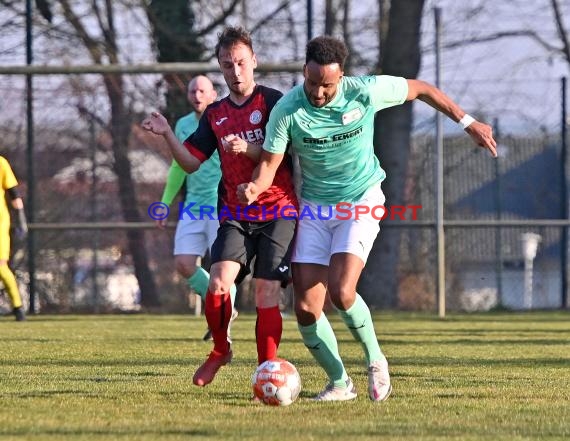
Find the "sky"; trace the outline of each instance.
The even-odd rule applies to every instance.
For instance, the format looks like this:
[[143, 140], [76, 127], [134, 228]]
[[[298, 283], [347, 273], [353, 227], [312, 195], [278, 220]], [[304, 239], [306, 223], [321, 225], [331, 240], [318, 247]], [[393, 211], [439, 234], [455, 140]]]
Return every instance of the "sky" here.
[[[570, 65], [562, 60], [560, 56], [554, 57], [533, 40], [527, 37], [517, 37], [464, 46], [453, 50], [447, 50], [442, 53], [441, 68], [441, 87], [470, 113], [479, 113], [487, 116], [489, 120], [497, 118], [505, 133], [518, 132], [534, 132], [542, 126], [551, 131], [560, 130], [561, 94], [561, 77], [570, 75]], [[483, 0], [467, 2], [448, 0], [427, 0], [424, 13], [422, 46], [433, 49], [435, 33], [433, 7], [441, 7], [443, 27], [442, 43], [480, 37], [508, 31], [532, 30], [545, 40], [560, 47], [549, 0], [519, 1], [493, 1]], [[418, 77], [435, 82], [435, 57], [433, 51], [425, 50], [423, 57], [422, 68]], [[565, 19], [570, 39], [570, 1], [561, 0]]]

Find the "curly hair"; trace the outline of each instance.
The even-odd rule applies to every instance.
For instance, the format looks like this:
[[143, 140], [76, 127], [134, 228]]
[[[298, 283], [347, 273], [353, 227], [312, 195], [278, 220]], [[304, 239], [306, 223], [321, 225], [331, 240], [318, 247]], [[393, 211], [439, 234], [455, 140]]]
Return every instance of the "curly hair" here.
[[219, 53], [222, 48], [226, 49], [240, 43], [250, 48], [253, 53], [253, 46], [251, 37], [248, 31], [242, 27], [237, 27], [227, 26], [222, 32], [218, 34], [218, 41], [215, 47], [215, 55], [217, 59], [219, 57]]
[[347, 57], [348, 57], [348, 50], [345, 44], [340, 40], [336, 38], [328, 36], [320, 36], [308, 41], [306, 48], [306, 58], [305, 63], [313, 61], [320, 65], [325, 65], [338, 63], [341, 69], [344, 69], [344, 65]]

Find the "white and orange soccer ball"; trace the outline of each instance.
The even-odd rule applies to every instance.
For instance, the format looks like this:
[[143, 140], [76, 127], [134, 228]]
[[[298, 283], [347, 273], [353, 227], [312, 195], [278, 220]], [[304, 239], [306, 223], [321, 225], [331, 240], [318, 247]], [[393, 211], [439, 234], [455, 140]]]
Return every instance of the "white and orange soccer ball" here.
[[252, 377], [252, 384], [254, 395], [261, 400], [264, 404], [276, 406], [286, 406], [292, 404], [297, 398], [301, 390], [301, 381], [299, 373], [293, 364], [283, 359], [277, 358], [263, 362], [257, 368]]

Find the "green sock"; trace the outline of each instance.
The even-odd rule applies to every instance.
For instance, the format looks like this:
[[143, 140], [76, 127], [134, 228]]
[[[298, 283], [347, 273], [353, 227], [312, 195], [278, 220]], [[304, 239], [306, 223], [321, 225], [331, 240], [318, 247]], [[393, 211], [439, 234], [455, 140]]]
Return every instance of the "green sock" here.
[[[201, 267], [197, 267], [195, 272], [188, 280], [188, 286], [198, 294], [205, 301], [209, 283], [210, 277], [208, 272]], [[234, 283], [230, 289], [230, 295], [232, 303], [232, 306], [235, 305], [235, 301], [237, 289]]]
[[188, 280], [188, 286], [198, 294], [205, 301], [209, 283], [209, 273], [201, 267], [197, 267], [195, 272]]
[[353, 336], [363, 347], [368, 364], [385, 358], [380, 348], [375, 332], [369, 308], [357, 292], [355, 302], [349, 309], [345, 311], [337, 309], [343, 321], [349, 329]]
[[314, 324], [307, 326], [297, 325], [300, 331], [305, 345], [319, 364], [325, 371], [330, 380], [335, 386], [342, 387], [346, 387], [346, 381], [348, 377], [339, 354], [337, 341], [332, 328], [324, 313], [322, 313], [320, 318]]

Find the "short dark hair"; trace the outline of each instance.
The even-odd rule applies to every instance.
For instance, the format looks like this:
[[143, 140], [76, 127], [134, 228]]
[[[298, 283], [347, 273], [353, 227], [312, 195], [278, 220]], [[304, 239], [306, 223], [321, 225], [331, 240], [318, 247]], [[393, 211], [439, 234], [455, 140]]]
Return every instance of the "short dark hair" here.
[[227, 26], [222, 32], [218, 34], [218, 41], [215, 47], [215, 55], [217, 59], [219, 57], [219, 53], [222, 48], [230, 48], [236, 44], [240, 43], [245, 45], [250, 48], [253, 54], [253, 46], [251, 37], [248, 31], [242, 27], [237, 27]]
[[338, 63], [341, 69], [344, 69], [344, 65], [347, 57], [348, 57], [348, 50], [344, 42], [336, 38], [328, 36], [320, 36], [308, 41], [306, 48], [306, 58], [305, 63], [313, 61], [320, 65], [325, 65]]

